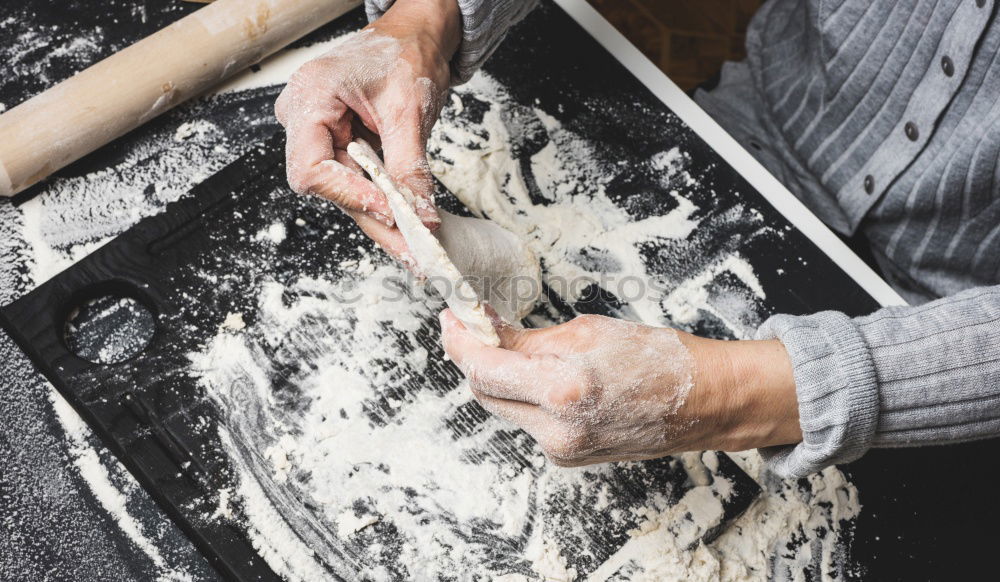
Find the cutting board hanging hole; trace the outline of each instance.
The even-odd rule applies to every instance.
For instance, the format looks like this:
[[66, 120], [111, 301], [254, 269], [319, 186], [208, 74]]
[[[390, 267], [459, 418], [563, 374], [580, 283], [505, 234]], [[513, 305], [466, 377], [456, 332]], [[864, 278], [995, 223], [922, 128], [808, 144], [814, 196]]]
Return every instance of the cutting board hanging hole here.
[[87, 361], [98, 364], [117, 364], [128, 360], [143, 352], [151, 341], [155, 332], [155, 315], [142, 302], [132, 297], [116, 294], [104, 294], [80, 301], [70, 309], [65, 321], [64, 338], [68, 349], [77, 356]]

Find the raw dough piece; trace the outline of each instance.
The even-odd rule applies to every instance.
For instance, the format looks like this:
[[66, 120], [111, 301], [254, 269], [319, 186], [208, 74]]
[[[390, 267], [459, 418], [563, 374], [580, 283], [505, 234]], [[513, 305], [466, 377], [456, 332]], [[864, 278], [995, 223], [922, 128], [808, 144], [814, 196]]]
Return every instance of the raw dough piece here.
[[440, 227], [435, 233], [453, 263], [464, 276], [482, 300], [490, 304], [504, 320], [515, 325], [531, 311], [541, 295], [541, 278], [539, 264], [534, 254], [518, 236], [490, 220], [458, 216], [439, 210], [442, 222]]
[[[385, 193], [396, 222], [406, 241], [417, 271], [426, 276], [456, 315], [475, 336], [488, 345], [499, 345], [499, 339], [481, 301], [480, 296], [493, 296], [500, 308], [494, 307], [501, 316], [513, 322], [529, 311], [540, 293], [540, 276], [537, 261], [524, 244], [511, 233], [480, 219], [468, 219], [450, 215], [448, 225], [442, 224], [441, 241], [422, 224], [414, 209], [414, 195], [407, 188], [396, 185], [386, 171], [375, 151], [364, 140], [356, 140], [348, 146], [348, 153], [368, 174], [377, 187]], [[467, 271], [462, 270], [452, 261], [444, 240]]]

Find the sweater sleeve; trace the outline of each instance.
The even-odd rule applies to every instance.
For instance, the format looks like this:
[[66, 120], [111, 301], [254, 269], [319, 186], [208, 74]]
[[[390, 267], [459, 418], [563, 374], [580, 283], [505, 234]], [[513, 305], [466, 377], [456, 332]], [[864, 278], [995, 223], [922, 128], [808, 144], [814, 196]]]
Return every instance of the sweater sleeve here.
[[[462, 41], [452, 63], [452, 84], [460, 84], [468, 80], [494, 52], [511, 27], [525, 17], [537, 4], [538, 0], [457, 0], [462, 17]], [[369, 20], [375, 20], [388, 10], [395, 0], [365, 0], [366, 12]]]
[[871, 447], [898, 447], [943, 444], [1000, 436], [1000, 286], [971, 289], [918, 307], [886, 307], [871, 315], [853, 319], [839, 312], [823, 312], [806, 316], [775, 315], [756, 332], [759, 340], [777, 338], [785, 345], [793, 364], [804, 441], [796, 446], [774, 447], [760, 450], [772, 471], [785, 477], [800, 477], [832, 464], [855, 461]]

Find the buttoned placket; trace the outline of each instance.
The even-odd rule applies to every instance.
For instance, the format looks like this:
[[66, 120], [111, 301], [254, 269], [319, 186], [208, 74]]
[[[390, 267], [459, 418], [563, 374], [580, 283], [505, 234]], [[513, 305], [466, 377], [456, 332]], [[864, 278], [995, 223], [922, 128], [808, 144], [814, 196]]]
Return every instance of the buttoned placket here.
[[971, 63], [976, 44], [987, 28], [991, 16], [992, 0], [966, 0], [957, 10], [943, 36], [933, 60], [940, 65], [929, 70], [914, 91], [906, 110], [883, 144], [877, 149], [858, 173], [841, 188], [838, 199], [848, 218], [850, 229], [854, 229], [892, 183], [918, 156], [933, 135], [935, 122], [956, 94]]

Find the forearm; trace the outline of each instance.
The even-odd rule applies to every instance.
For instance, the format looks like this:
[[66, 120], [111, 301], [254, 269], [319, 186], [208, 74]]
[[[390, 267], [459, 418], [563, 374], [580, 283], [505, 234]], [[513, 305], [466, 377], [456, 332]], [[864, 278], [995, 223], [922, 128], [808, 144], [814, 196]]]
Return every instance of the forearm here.
[[756, 341], [730, 341], [710, 340], [682, 333], [680, 337], [694, 359], [693, 385], [687, 404], [698, 425], [694, 432], [697, 439], [686, 448], [734, 451], [771, 446], [793, 444], [801, 441], [796, 390], [791, 362], [785, 349], [778, 340]]
[[[459, 18], [457, 51], [453, 50], [454, 57], [451, 59], [454, 83], [460, 83], [469, 79], [495, 50], [505, 36], [509, 28], [525, 17], [537, 4], [537, 0], [449, 0], [451, 6], [458, 10]], [[400, 5], [423, 0], [366, 0], [366, 10], [370, 20], [375, 21]]]
[[779, 474], [801, 475], [830, 464], [854, 460], [872, 446], [915, 446], [985, 438], [1000, 435], [1000, 286], [972, 290], [921, 306], [885, 308], [870, 316], [852, 319], [841, 314], [826, 312], [804, 317], [777, 316], [765, 323], [758, 335], [767, 338], [780, 338], [787, 349], [794, 369], [804, 444], [763, 451]]
[[907, 309], [891, 309], [857, 320], [860, 331], [870, 346], [879, 384], [880, 400], [879, 424], [872, 446], [907, 446], [956, 442], [1000, 435], [1000, 287], [976, 289], [926, 305]]
[[448, 62], [452, 59], [462, 39], [461, 16], [456, 0], [402, 0], [392, 5], [383, 17], [373, 22], [368, 27], [393, 36], [413, 36], [423, 39], [423, 44], [437, 52], [439, 57]]

